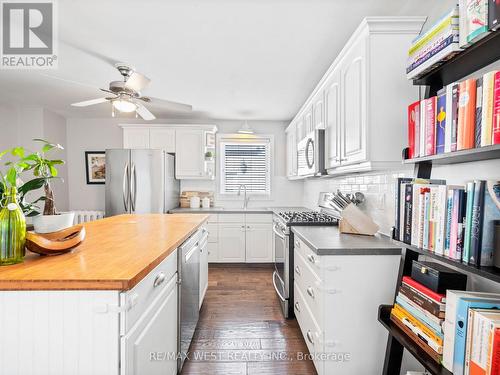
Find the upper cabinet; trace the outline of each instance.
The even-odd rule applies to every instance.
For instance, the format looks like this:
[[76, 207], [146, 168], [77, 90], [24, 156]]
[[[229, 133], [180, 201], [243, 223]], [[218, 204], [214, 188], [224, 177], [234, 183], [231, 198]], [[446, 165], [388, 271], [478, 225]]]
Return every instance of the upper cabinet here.
[[[325, 164], [328, 174], [342, 174], [388, 168], [400, 165], [405, 131], [407, 105], [418, 98], [418, 90], [406, 79], [405, 70], [408, 46], [421, 29], [426, 17], [368, 17], [363, 20], [293, 120], [289, 128], [293, 125], [297, 127], [295, 143], [299, 143], [311, 129], [325, 129]], [[291, 157], [296, 146], [287, 141], [288, 178], [297, 178], [293, 164], [298, 162]]]
[[[215, 149], [215, 135], [217, 128], [212, 125], [156, 125], [152, 126], [132, 124], [121, 125], [123, 128], [123, 148], [162, 149], [170, 153], [175, 153], [175, 174], [177, 179], [194, 179], [213, 180], [215, 177], [215, 161], [214, 157]], [[213, 155], [209, 157], [204, 156], [209, 150]]]
[[297, 131], [296, 124], [294, 123], [287, 128], [286, 133], [286, 153], [287, 151], [286, 159], [286, 163], [287, 177], [292, 178], [297, 175]]

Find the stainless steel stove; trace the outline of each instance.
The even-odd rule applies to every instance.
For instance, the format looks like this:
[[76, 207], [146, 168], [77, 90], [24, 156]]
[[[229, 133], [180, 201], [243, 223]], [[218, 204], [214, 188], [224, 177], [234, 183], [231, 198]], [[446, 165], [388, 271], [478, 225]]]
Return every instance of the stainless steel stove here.
[[327, 213], [312, 211], [279, 211], [278, 216], [284, 220], [286, 226], [301, 225], [338, 225], [338, 218], [334, 216]]

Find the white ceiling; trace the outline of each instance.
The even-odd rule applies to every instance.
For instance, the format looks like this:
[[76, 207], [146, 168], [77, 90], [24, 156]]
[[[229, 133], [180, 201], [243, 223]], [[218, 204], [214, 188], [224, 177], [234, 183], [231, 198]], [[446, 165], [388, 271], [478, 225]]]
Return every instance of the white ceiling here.
[[[437, 2], [430, 0], [181, 0], [174, 1], [90, 0], [65, 0], [58, 3], [59, 37], [59, 68], [55, 70], [33, 71], [0, 71], [0, 101], [41, 105], [69, 117], [110, 117], [110, 107], [106, 104], [85, 108], [71, 108], [70, 103], [102, 96], [97, 87], [107, 87], [108, 81], [120, 79], [119, 73], [106, 60], [128, 62], [151, 78], [152, 82], [143, 94], [191, 104], [195, 110], [193, 117], [203, 118], [232, 119], [287, 120], [293, 117], [363, 17], [371, 15], [427, 15]], [[182, 117], [159, 109], [154, 112], [159, 117]], [[68, 82], [62, 80], [79, 82], [85, 85]], [[63, 80], [47, 77], [54, 76]]]

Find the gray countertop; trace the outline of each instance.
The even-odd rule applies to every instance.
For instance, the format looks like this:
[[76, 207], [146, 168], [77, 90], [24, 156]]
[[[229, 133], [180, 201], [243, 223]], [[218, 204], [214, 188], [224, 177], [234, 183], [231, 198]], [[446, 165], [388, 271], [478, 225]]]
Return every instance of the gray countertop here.
[[209, 213], [218, 214], [231, 213], [233, 214], [238, 213], [242, 214], [246, 213], [250, 214], [255, 213], [275, 213], [280, 211], [289, 210], [306, 210], [305, 208], [299, 207], [258, 207], [256, 208], [250, 207], [246, 209], [240, 208], [233, 208], [213, 207], [208, 208], [177, 208], [169, 210], [169, 213]]
[[401, 248], [394, 245], [387, 236], [378, 234], [374, 236], [354, 235], [340, 233], [337, 226], [293, 226], [292, 230], [294, 234], [319, 255], [397, 255], [401, 254]]

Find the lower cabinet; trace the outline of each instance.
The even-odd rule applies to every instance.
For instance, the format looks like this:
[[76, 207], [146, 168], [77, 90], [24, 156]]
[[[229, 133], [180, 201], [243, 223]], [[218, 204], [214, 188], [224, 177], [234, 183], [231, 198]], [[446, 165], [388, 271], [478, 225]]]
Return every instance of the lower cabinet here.
[[203, 238], [200, 247], [200, 275], [199, 279], [200, 285], [200, 292], [199, 307], [201, 308], [208, 286], [208, 262], [209, 254], [208, 241], [207, 237]]
[[273, 245], [273, 237], [271, 224], [265, 224], [251, 223], [246, 225], [246, 238], [245, 242], [246, 254], [246, 263], [269, 263], [273, 261], [272, 247]]
[[220, 262], [246, 262], [245, 245], [245, 223], [219, 223], [218, 260]]

